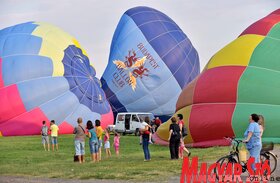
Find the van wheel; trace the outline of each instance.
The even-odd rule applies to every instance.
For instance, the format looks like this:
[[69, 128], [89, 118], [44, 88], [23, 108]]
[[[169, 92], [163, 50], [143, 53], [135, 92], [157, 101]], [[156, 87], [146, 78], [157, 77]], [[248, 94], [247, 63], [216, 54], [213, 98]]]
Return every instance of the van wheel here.
[[124, 136], [127, 134], [124, 132], [121, 134]]
[[140, 132], [138, 128], [135, 130], [135, 136], [140, 136]]

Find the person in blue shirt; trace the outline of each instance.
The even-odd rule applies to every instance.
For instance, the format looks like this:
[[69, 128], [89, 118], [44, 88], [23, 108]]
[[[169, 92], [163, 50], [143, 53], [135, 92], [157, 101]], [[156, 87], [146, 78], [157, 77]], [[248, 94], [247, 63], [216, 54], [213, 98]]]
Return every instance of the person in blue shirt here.
[[250, 156], [255, 158], [255, 162], [253, 165], [252, 163], [252, 168], [255, 172], [256, 168], [255, 167], [255, 163], [258, 163], [260, 162], [260, 152], [262, 147], [261, 138], [261, 134], [260, 127], [258, 123], [259, 119], [259, 116], [256, 114], [251, 114], [249, 118], [249, 125], [247, 129], [244, 134], [245, 139], [242, 141], [247, 144], [246, 145], [246, 146], [250, 154]]

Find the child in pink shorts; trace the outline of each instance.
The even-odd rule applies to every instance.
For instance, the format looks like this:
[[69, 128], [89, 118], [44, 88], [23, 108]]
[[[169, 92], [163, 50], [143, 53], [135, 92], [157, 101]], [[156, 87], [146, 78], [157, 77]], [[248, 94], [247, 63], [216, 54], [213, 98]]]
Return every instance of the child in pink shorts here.
[[115, 131], [114, 141], [114, 145], [115, 151], [117, 156], [119, 156], [119, 149], [120, 139], [120, 135], [116, 132]]

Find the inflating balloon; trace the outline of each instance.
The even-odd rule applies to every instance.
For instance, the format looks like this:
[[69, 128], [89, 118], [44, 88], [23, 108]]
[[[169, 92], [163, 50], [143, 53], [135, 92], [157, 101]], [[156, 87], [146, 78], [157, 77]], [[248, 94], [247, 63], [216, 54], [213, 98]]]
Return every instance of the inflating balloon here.
[[197, 52], [187, 37], [174, 21], [164, 14], [154, 9], [146, 7], [136, 7], [125, 12], [120, 21], [115, 31], [112, 42], [110, 52], [109, 62], [101, 80], [102, 86], [111, 105], [114, 113], [121, 112], [151, 112], [157, 116], [171, 116], [175, 111], [176, 102], [181, 91], [184, 86], [194, 79], [199, 73], [199, 60]]
[[3, 136], [18, 135], [28, 135], [39, 134], [43, 119], [48, 122], [54, 119], [60, 128], [60, 133], [72, 133], [78, 117], [82, 117], [85, 121], [90, 120], [101, 119], [103, 127], [113, 123], [113, 117], [111, 109], [103, 91], [100, 86], [100, 82], [95, 76], [96, 72], [90, 63], [88, 58], [76, 39], [54, 26], [45, 23], [29, 22], [9, 27], [0, 31], [0, 99], [1, 103], [0, 112], [0, 131]]
[[[280, 10], [277, 10], [264, 18], [251, 25], [235, 40], [226, 46], [214, 55], [209, 62], [202, 73], [183, 90], [177, 102], [175, 115], [180, 113], [184, 115], [185, 124], [188, 128], [190, 134], [185, 138], [185, 142], [191, 146], [198, 147], [203, 147], [219, 145], [227, 145], [229, 142], [224, 139], [225, 136], [235, 136], [243, 139], [243, 135], [248, 125], [248, 121], [250, 114], [255, 113], [265, 116], [265, 129], [261, 140], [266, 141], [280, 142], [280, 118], [279, 114], [280, 108], [280, 71], [280, 40]], [[158, 143], [167, 143], [169, 126], [170, 121], [159, 128], [156, 135]]]

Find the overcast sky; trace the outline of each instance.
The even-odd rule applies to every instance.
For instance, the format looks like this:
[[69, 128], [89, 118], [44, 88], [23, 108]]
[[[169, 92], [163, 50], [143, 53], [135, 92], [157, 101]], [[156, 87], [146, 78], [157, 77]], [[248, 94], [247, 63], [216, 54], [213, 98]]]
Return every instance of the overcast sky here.
[[189, 38], [194, 46], [197, 50], [200, 58], [200, 65], [202, 70], [212, 55], [232, 41], [245, 29], [254, 22], [280, 7], [280, 0], [182, 0], [102, 0], [20, 0], [0, 0], [0, 29], [20, 23], [31, 21], [41, 21], [50, 23], [60, 27], [65, 31], [77, 38], [83, 48], [88, 52], [90, 59], [97, 71], [97, 77], [101, 77], [108, 62], [111, 40], [116, 27], [123, 13], [130, 8], [138, 6], [146, 6], [154, 8], [164, 13], [174, 20]]

